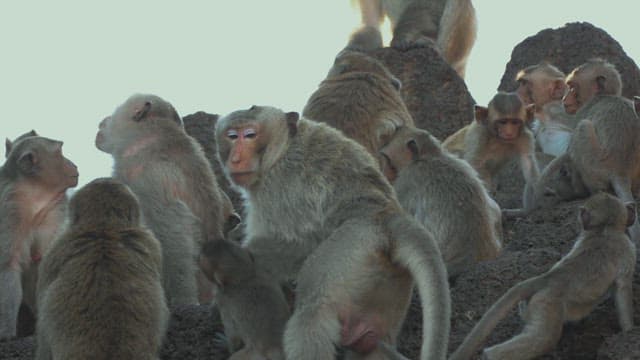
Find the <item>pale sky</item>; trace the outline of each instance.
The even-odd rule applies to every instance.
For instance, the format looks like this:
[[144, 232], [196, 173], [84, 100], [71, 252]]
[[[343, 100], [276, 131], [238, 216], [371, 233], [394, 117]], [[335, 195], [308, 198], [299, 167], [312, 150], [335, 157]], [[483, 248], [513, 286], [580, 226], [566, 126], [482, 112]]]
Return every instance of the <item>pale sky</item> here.
[[[307, 99], [327, 73], [335, 55], [345, 45], [350, 33], [359, 25], [359, 13], [348, 0], [198, 1], [127, 1], [117, 0], [105, 2], [60, 0], [56, 1], [3, 1], [0, 5], [0, 108], [0, 140], [11, 139], [32, 129], [44, 136], [64, 141], [64, 153], [79, 166], [81, 186], [94, 178], [111, 175], [111, 157], [94, 148], [94, 139], [99, 121], [132, 94], [138, 92], [156, 94], [171, 102], [182, 116], [202, 110], [210, 113], [223, 114], [255, 104], [276, 106], [288, 111], [301, 111]], [[478, 103], [486, 103], [495, 92], [514, 46], [526, 38], [545, 28], [558, 28], [568, 22], [587, 21], [605, 30], [618, 41], [633, 60], [640, 59], [640, 46], [636, 28], [638, 8], [634, 1], [612, 0], [601, 2], [574, 0], [508, 0], [474, 0], [479, 26], [478, 37], [468, 62], [466, 81], [472, 95]], [[0, 146], [0, 153], [4, 159], [4, 146]]]

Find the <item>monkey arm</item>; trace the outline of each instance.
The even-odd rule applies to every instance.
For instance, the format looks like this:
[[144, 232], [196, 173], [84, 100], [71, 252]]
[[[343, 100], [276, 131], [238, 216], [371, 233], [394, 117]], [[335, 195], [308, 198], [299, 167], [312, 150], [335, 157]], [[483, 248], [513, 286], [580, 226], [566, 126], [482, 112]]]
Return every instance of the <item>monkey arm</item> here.
[[623, 331], [629, 331], [633, 326], [633, 303], [632, 284], [633, 272], [630, 274], [626, 274], [618, 278], [615, 283], [615, 293], [614, 297], [618, 320], [620, 326]]
[[16, 334], [16, 326], [19, 309], [22, 299], [22, 288], [20, 276], [20, 273], [17, 269], [6, 268], [0, 271], [0, 283], [2, 287], [2, 291], [0, 291], [0, 339], [4, 339], [14, 337]]

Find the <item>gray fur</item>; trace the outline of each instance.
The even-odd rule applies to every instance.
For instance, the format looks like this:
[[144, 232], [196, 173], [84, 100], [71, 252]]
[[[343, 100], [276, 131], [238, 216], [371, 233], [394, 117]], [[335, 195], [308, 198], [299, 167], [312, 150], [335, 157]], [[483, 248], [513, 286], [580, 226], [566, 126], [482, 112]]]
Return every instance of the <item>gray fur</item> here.
[[[243, 190], [247, 208], [247, 237], [244, 244], [254, 255], [258, 267], [270, 272], [277, 280], [297, 280], [295, 311], [285, 329], [284, 344], [287, 359], [332, 359], [335, 355], [334, 346], [345, 340], [341, 335], [341, 317], [366, 323], [366, 319], [357, 319], [360, 311], [381, 317], [388, 326], [380, 331], [387, 334], [382, 340], [393, 346], [406, 312], [415, 279], [422, 302], [424, 313], [422, 359], [445, 359], [448, 340], [450, 304], [446, 273], [437, 245], [430, 234], [401, 209], [391, 186], [379, 171], [377, 163], [361, 146], [326, 125], [303, 119], [298, 120], [295, 135], [287, 136], [286, 114], [278, 109], [266, 107], [254, 107], [249, 110], [237, 111], [221, 119], [216, 130], [219, 155], [226, 167], [231, 143], [225, 136], [229, 127], [252, 121], [284, 138], [278, 141], [268, 139], [267, 151], [260, 156], [279, 154], [260, 168], [255, 182]], [[369, 356], [380, 356], [378, 349]], [[347, 350], [347, 357], [355, 355]]]
[[162, 255], [160, 244], [150, 231], [142, 226], [139, 207], [134, 195], [126, 186], [111, 179], [97, 179], [76, 192], [70, 203], [70, 223], [65, 231], [56, 241], [41, 265], [38, 284], [37, 360], [64, 359], [158, 359], [158, 353], [167, 327], [169, 314], [161, 284]]

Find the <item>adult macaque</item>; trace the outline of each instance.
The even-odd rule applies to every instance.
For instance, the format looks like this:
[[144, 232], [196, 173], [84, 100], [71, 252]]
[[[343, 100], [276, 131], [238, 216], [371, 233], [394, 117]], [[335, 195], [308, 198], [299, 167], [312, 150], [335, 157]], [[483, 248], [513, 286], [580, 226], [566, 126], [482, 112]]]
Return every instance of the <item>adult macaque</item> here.
[[335, 62], [324, 81], [320, 84], [318, 89], [310, 97], [303, 111], [303, 117], [325, 123], [340, 130], [348, 137], [352, 138], [362, 145], [375, 157], [379, 158], [378, 151], [393, 135], [397, 127], [414, 125], [413, 120], [401, 97], [400, 91], [400, 81], [393, 76], [379, 61], [363, 53], [351, 51], [342, 51], [336, 58]]
[[533, 136], [527, 125], [532, 121], [534, 112], [534, 105], [525, 105], [515, 93], [498, 92], [489, 103], [487, 107], [475, 105], [475, 121], [466, 127], [460, 130], [444, 142], [444, 148], [455, 150], [463, 133], [464, 139], [463, 156], [478, 173], [491, 193], [495, 192], [497, 187], [494, 180], [495, 176], [512, 158], [517, 157], [526, 183], [522, 202], [527, 206], [531, 195], [531, 188], [538, 178], [539, 170], [535, 156], [534, 141]]
[[97, 148], [113, 155], [114, 161], [113, 176], [128, 185], [139, 199], [145, 221], [163, 246], [163, 283], [169, 305], [192, 304], [211, 301], [213, 294], [213, 286], [196, 267], [197, 250], [206, 241], [222, 240], [225, 221], [232, 215], [229, 200], [219, 189], [217, 182], [199, 144], [184, 131], [176, 111], [170, 103], [154, 95], [135, 94], [115, 110], [113, 114], [102, 121], [96, 139]]
[[379, 28], [385, 16], [389, 18], [393, 32], [392, 47], [402, 50], [433, 45], [440, 50], [444, 58], [456, 71], [464, 79], [467, 58], [476, 39], [477, 23], [475, 10], [470, 0], [359, 0], [362, 19], [362, 27], [353, 33], [347, 48], [357, 50], [371, 50], [382, 46], [382, 39]]
[[[205, 275], [216, 284], [218, 290], [216, 294], [216, 305], [219, 309], [231, 352], [230, 360], [255, 359], [284, 360], [284, 353], [282, 349], [282, 337], [286, 323], [290, 316], [289, 306], [280, 285], [266, 273], [256, 268], [253, 256], [238, 244], [226, 241], [209, 242], [205, 245], [200, 256], [200, 265]], [[244, 344], [243, 348], [239, 350], [239, 344]]]
[[603, 193], [592, 196], [580, 209], [580, 218], [583, 228], [572, 250], [544, 274], [523, 281], [508, 290], [483, 316], [450, 359], [455, 360], [470, 359], [502, 318], [521, 300], [526, 300], [526, 306], [521, 314], [526, 324], [521, 334], [505, 342], [485, 349], [483, 354], [485, 359], [500, 359], [521, 360], [534, 358], [552, 350], [560, 339], [564, 322], [583, 319], [613, 290], [616, 308], [621, 329], [628, 332], [633, 326], [632, 282], [636, 259], [636, 248], [624, 231], [635, 221], [635, 203], [624, 204], [616, 197]]
[[[568, 113], [574, 113], [579, 123], [570, 142], [566, 154], [555, 159], [546, 167], [535, 189], [534, 199], [538, 199], [546, 192], [562, 193], [562, 198], [568, 198], [605, 191], [613, 191], [624, 202], [633, 202], [633, 192], [637, 193], [640, 188], [640, 122], [633, 102], [620, 96], [621, 90], [620, 75], [612, 64], [600, 59], [594, 59], [576, 68], [567, 78], [569, 89], [563, 100]], [[640, 238], [640, 230], [637, 223], [632, 228], [634, 241]], [[535, 208], [534, 202], [528, 210]]]
[[294, 313], [284, 329], [284, 348], [287, 359], [327, 360], [335, 357], [335, 345], [345, 348], [347, 356], [378, 358], [383, 356], [377, 342], [384, 341], [393, 347], [406, 313], [415, 281], [423, 306], [423, 341], [420, 359], [445, 359], [448, 340], [450, 305], [446, 272], [438, 247], [431, 234], [401, 209], [391, 186], [380, 172], [374, 159], [363, 147], [327, 125], [299, 118], [298, 113], [285, 113], [276, 108], [255, 106], [247, 110], [236, 111], [219, 120], [216, 130], [218, 150], [226, 175], [245, 195], [247, 214], [247, 237], [244, 245], [254, 256], [258, 268], [268, 272], [278, 281], [296, 280], [297, 284]]
[[20, 306], [22, 302], [36, 315], [35, 295], [38, 267], [64, 220], [67, 203], [66, 190], [76, 186], [78, 182], [78, 172], [76, 166], [62, 154], [62, 142], [38, 136], [33, 130], [19, 137], [14, 141], [6, 140], [6, 160], [0, 170], [0, 340], [16, 336], [17, 319]]
[[421, 223], [432, 231], [441, 251], [449, 277], [454, 277], [478, 261], [492, 259], [498, 256], [502, 249], [501, 236], [502, 230], [500, 209], [496, 206], [484, 187], [475, 170], [466, 162], [443, 150], [438, 140], [424, 130], [402, 127], [396, 133], [389, 143], [380, 150], [384, 157], [383, 172], [394, 185], [400, 204]]
[[543, 62], [523, 69], [517, 74], [516, 79], [519, 85], [516, 91], [526, 105], [535, 104], [535, 119], [531, 126], [537, 143], [543, 152], [555, 156], [565, 153], [573, 131], [576, 125], [574, 117], [565, 113], [562, 100], [568, 88], [565, 82], [565, 74], [551, 64]]
[[76, 192], [69, 203], [69, 223], [67, 229], [54, 243], [41, 265], [38, 286], [37, 360], [62, 359], [158, 359], [158, 353], [167, 327], [169, 314], [161, 285], [162, 255], [159, 242], [142, 224], [139, 205], [133, 193], [123, 184], [112, 179], [96, 179]]

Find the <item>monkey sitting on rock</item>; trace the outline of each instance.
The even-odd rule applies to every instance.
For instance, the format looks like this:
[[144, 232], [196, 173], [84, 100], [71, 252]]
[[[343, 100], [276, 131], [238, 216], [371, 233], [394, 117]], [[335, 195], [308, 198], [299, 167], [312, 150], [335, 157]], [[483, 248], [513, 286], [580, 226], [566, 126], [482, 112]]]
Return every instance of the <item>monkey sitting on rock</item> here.
[[563, 323], [570, 321], [576, 321], [588, 316], [612, 289], [621, 330], [628, 331], [633, 327], [632, 283], [636, 260], [636, 248], [625, 231], [635, 220], [635, 203], [624, 204], [617, 197], [604, 193], [598, 193], [586, 201], [579, 211], [579, 218], [583, 229], [571, 251], [545, 273], [521, 282], [509, 289], [482, 317], [450, 359], [455, 360], [470, 359], [502, 318], [520, 301], [524, 300], [521, 314], [525, 323], [522, 333], [505, 342], [485, 349], [483, 354], [485, 359], [519, 360], [532, 359], [553, 349], [561, 337]]

